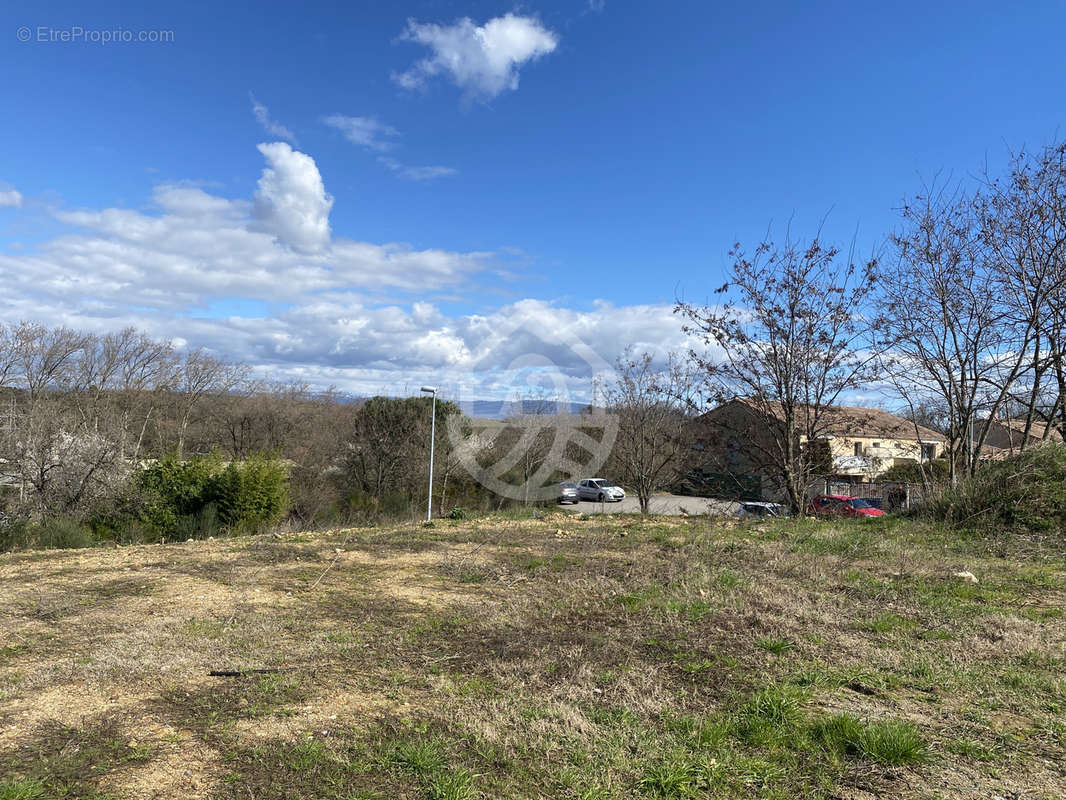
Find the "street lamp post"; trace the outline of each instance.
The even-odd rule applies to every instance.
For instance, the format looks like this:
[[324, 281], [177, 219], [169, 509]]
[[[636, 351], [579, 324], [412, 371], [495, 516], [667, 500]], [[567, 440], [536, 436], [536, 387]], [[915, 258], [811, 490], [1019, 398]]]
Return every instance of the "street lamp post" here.
[[434, 452], [435, 440], [435, 403], [437, 391], [437, 387], [422, 386], [421, 391], [432, 395], [430, 451], [428, 487], [427, 510], [427, 523], [431, 522], [432, 518], [432, 497], [433, 475]]

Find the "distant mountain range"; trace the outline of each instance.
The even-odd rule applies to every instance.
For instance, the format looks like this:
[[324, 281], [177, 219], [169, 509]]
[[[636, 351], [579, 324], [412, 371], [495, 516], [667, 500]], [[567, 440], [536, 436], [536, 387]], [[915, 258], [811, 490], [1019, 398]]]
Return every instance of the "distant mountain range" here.
[[[519, 405], [511, 401], [475, 400], [467, 408], [467, 404], [462, 405], [463, 411], [472, 417], [486, 419], [502, 419], [523, 412]], [[588, 404], [578, 403], [567, 403], [562, 406], [565, 413], [578, 414], [589, 408]], [[544, 413], [555, 413], [558, 407], [553, 402]], [[532, 409], [527, 407], [524, 413], [537, 413]]]
[[[473, 400], [475, 401], [459, 403], [462, 411], [471, 417], [483, 419], [504, 419], [523, 412], [519, 404], [514, 401], [506, 400]], [[581, 413], [590, 407], [589, 404], [572, 402], [563, 404], [564, 413], [576, 414]], [[364, 396], [340, 393], [341, 402], [357, 404], [369, 398]], [[555, 403], [546, 404], [546, 409], [543, 413], [555, 414], [558, 407]], [[538, 413], [535, 409], [527, 404], [526, 413]]]

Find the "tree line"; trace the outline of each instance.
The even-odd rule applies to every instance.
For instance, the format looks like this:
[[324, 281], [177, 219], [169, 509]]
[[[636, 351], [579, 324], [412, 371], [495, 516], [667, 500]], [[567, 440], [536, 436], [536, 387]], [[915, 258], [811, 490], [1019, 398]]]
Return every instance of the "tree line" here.
[[[430, 398], [349, 398], [332, 391], [257, 379], [246, 365], [229, 362], [200, 349], [182, 351], [133, 327], [103, 335], [24, 322], [0, 325], [0, 530], [0, 546], [5, 537], [26, 540], [25, 527], [63, 519], [66, 532], [82, 525], [103, 538], [137, 541], [208, 536], [217, 532], [260, 529], [285, 521], [297, 527], [347, 523], [412, 514], [426, 502], [430, 429]], [[463, 417], [456, 404], [438, 400], [434, 504], [437, 512], [496, 509], [506, 505], [460, 469], [447, 433], [449, 417]]]

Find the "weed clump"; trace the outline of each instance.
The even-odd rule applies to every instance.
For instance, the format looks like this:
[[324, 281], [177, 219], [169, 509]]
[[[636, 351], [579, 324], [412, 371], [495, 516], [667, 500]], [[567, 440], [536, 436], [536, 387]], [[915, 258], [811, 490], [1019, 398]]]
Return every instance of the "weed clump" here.
[[863, 758], [882, 764], [892, 766], [923, 763], [928, 760], [928, 750], [914, 723], [895, 720], [865, 722], [851, 714], [843, 713], [826, 718], [815, 723], [812, 728], [812, 738], [837, 755]]

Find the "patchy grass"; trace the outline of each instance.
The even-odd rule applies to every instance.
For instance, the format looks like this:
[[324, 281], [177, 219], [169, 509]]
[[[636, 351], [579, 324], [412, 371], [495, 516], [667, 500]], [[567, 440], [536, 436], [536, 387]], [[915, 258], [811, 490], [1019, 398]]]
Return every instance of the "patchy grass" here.
[[1029, 537], [964, 538], [910, 521], [796, 522], [744, 526], [728, 520], [522, 515], [404, 526], [100, 550], [13, 554], [0, 557], [0, 800], [50, 798], [396, 798], [456, 800], [495, 798], [755, 798], [1060, 796], [1066, 783], [1066, 567], [1061, 550]]
[[886, 765], [895, 766], [923, 763], [928, 760], [928, 748], [914, 723], [895, 720], [865, 722], [850, 714], [844, 712], [819, 721], [813, 727], [814, 738], [832, 752], [841, 755], [858, 757]]
[[0, 781], [0, 800], [42, 800], [47, 796], [45, 784], [38, 780], [23, 780]]

